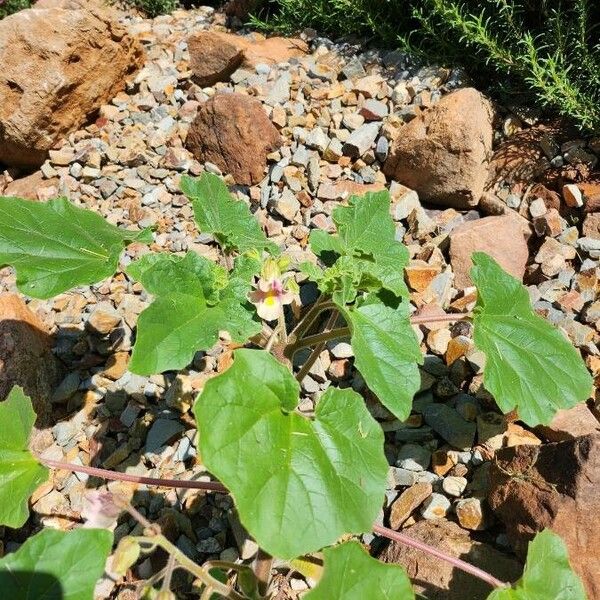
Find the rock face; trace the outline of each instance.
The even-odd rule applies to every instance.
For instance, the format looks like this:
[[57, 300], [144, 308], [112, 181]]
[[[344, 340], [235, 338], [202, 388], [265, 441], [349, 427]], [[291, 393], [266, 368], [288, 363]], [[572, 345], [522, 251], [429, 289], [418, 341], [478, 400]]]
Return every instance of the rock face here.
[[199, 31], [188, 38], [188, 47], [190, 54], [190, 68], [198, 85], [205, 86], [210, 86], [220, 81], [225, 81], [240, 65], [243, 59], [243, 52], [240, 46], [228, 40], [229, 36], [225, 36], [217, 32], [205, 31]]
[[473, 252], [482, 251], [490, 255], [508, 272], [519, 279], [523, 278], [529, 254], [527, 242], [530, 235], [518, 218], [511, 215], [485, 217], [481, 219], [466, 222], [452, 231], [450, 235], [450, 255], [451, 263], [455, 276], [454, 284], [458, 289], [473, 285], [469, 273], [472, 266], [471, 257]]
[[104, 12], [50, 8], [23, 10], [0, 21], [0, 160], [8, 165], [25, 167], [38, 166], [44, 161], [47, 151], [61, 138], [83, 125], [90, 114], [113, 97], [124, 87], [125, 78], [133, 73], [142, 62], [143, 51], [140, 45]]
[[[415, 593], [422, 594], [430, 600], [484, 600], [489, 594], [489, 585], [453, 567], [449, 564], [420, 551], [392, 541], [379, 557], [383, 562], [399, 564], [404, 567], [412, 581]], [[468, 532], [457, 525], [444, 519], [440, 519], [433, 521], [421, 521], [404, 531], [408, 536], [431, 545], [440, 550], [483, 569], [504, 581], [514, 581], [520, 576], [522, 569], [517, 561], [503, 554], [491, 546], [471, 540]]]
[[515, 551], [521, 557], [525, 557], [528, 543], [541, 529], [549, 528], [559, 535], [567, 545], [572, 566], [582, 579], [590, 598], [600, 598], [600, 528], [598, 524], [600, 516], [600, 434], [593, 434], [566, 441], [538, 446], [518, 446], [499, 451], [490, 471], [491, 485], [488, 500], [491, 507], [507, 527], [507, 533]]
[[482, 194], [488, 174], [488, 162], [491, 156], [493, 131], [492, 126], [493, 113], [490, 103], [474, 88], [464, 88], [444, 97], [433, 108], [416, 117], [401, 129], [392, 146], [391, 153], [384, 166], [386, 175], [417, 191], [421, 199], [436, 204], [463, 209], [477, 205]]
[[247, 185], [257, 184], [263, 177], [268, 154], [280, 147], [282, 141], [276, 128], [269, 119], [258, 100], [242, 94], [227, 94], [215, 95], [199, 107], [197, 115], [190, 128], [186, 145], [199, 161], [215, 163], [223, 172], [230, 173], [238, 184]]
[[51, 339], [43, 324], [17, 294], [0, 294], [0, 400], [4, 400], [14, 385], [21, 386], [30, 397], [40, 422], [44, 422], [49, 413], [50, 398], [55, 387], [61, 379], [61, 370], [58, 362], [51, 352]]

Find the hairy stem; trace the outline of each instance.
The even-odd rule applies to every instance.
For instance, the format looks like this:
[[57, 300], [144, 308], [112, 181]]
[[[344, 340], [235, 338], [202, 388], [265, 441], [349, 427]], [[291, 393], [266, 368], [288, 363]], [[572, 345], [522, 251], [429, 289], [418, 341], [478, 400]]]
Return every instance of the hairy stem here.
[[289, 338], [294, 341], [301, 338], [310, 328], [321, 312], [337, 308], [337, 306], [334, 302], [325, 300], [323, 296], [320, 296], [317, 300], [311, 307], [303, 318], [299, 322], [289, 335]]
[[473, 312], [468, 312], [464, 313], [451, 313], [442, 315], [428, 316], [413, 316], [409, 319], [411, 324], [421, 324], [441, 322], [449, 322], [465, 320], [471, 319], [473, 316]]
[[434, 547], [424, 543], [409, 536], [385, 527], [378, 525], [373, 525], [373, 532], [389, 539], [414, 548], [429, 554], [454, 566], [484, 581], [493, 587], [499, 588], [509, 586], [509, 584], [501, 581], [485, 571], [466, 562], [442, 552]]
[[[320, 354], [324, 349], [327, 341], [321, 341], [313, 350], [308, 358], [296, 376], [296, 381], [301, 382], [309, 372], [311, 368], [318, 358]], [[338, 313], [337, 310], [333, 310], [326, 324], [324, 333], [327, 333], [334, 325], [338, 317]]]
[[288, 356], [292, 356], [300, 349], [313, 346], [330, 340], [350, 336], [350, 327], [341, 327], [336, 329], [326, 330], [321, 333], [305, 337], [300, 339], [293, 344], [289, 345], [286, 353]]
[[261, 597], [265, 597], [267, 594], [271, 578], [271, 573], [273, 561], [273, 557], [260, 548], [259, 549], [255, 560], [254, 571], [258, 586], [258, 591]]

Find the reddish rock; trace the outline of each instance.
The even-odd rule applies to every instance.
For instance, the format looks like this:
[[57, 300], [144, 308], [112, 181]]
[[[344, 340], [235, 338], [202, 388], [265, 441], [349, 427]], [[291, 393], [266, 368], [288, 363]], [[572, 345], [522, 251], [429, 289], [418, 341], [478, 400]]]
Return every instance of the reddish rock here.
[[267, 162], [267, 155], [281, 146], [282, 141], [277, 129], [268, 118], [259, 101], [249, 96], [233, 93], [222, 93], [214, 96], [200, 106], [197, 115], [190, 128], [186, 143], [188, 148], [200, 162], [213, 162], [225, 173], [230, 173], [237, 184], [248, 185], [255, 184], [262, 180]]
[[[379, 558], [384, 562], [403, 565], [411, 579], [415, 592], [424, 596], [429, 600], [485, 600], [491, 591], [487, 584], [426, 553], [393, 541], [383, 552]], [[455, 523], [441, 519], [433, 521], [421, 521], [403, 531], [406, 535], [430, 545], [452, 556], [466, 561], [490, 573], [502, 581], [510, 582], [519, 578], [522, 568], [518, 561], [500, 552], [491, 546], [471, 539], [469, 533]]]
[[510, 215], [484, 217], [480, 219], [466, 222], [452, 231], [450, 235], [450, 254], [451, 264], [455, 275], [454, 286], [460, 289], [473, 285], [469, 272], [472, 266], [471, 257], [472, 253], [481, 251], [490, 255], [508, 272], [519, 279], [523, 278], [529, 255], [527, 243], [531, 233], [523, 227], [522, 221]]
[[587, 214], [584, 220], [583, 225], [583, 235], [595, 239], [600, 239], [600, 212], [593, 213]]
[[34, 200], [46, 200], [52, 197], [58, 196], [58, 188], [59, 182], [58, 178], [45, 179], [41, 171], [37, 171], [32, 174], [22, 178], [13, 181], [7, 184], [2, 193], [5, 196], [11, 196]]
[[570, 409], [558, 411], [552, 421], [547, 425], [540, 425], [535, 428], [536, 432], [550, 442], [556, 442], [570, 440], [582, 436], [595, 433], [600, 433], [600, 424], [585, 403], [581, 403]]
[[228, 40], [231, 36], [217, 32], [203, 30], [195, 33], [188, 38], [187, 42], [190, 55], [189, 67], [193, 74], [194, 81], [201, 86], [211, 86], [220, 81], [226, 81], [229, 77], [240, 65], [243, 59], [243, 52], [239, 44], [232, 43]]
[[271, 37], [266, 39], [255, 41], [249, 41], [243, 38], [244, 60], [244, 66], [253, 67], [260, 63], [265, 64], [273, 64], [289, 62], [291, 58], [300, 58], [308, 53], [308, 46], [302, 39], [295, 38]]
[[571, 563], [574, 569], [582, 579], [589, 598], [600, 598], [600, 529], [598, 525], [600, 511], [600, 434], [592, 434], [566, 441], [538, 446], [520, 446], [504, 449], [498, 452], [490, 470], [490, 490], [488, 501], [495, 514], [505, 523], [510, 541], [518, 556], [525, 558], [528, 542], [540, 531], [548, 527], [561, 537], [567, 546]]
[[113, 98], [125, 86], [125, 79], [136, 71], [143, 59], [143, 48], [105, 11], [71, 10], [58, 8], [40, 9], [35, 8], [21, 11], [0, 20], [0, 157], [0, 161], [13, 166], [38, 166], [44, 161], [47, 151], [60, 139], [82, 126], [93, 112]]
[[584, 209], [586, 213], [600, 212], [600, 180], [595, 182], [582, 183], [577, 184], [583, 195], [584, 205]]
[[490, 103], [474, 88], [465, 88], [444, 96], [436, 106], [418, 116], [401, 128], [393, 144], [389, 157], [383, 167], [387, 176], [417, 191], [422, 200], [441, 205], [464, 209], [478, 204], [488, 175], [488, 164], [492, 149], [492, 109]]
[[62, 373], [59, 363], [51, 351], [51, 338], [45, 326], [17, 294], [0, 294], [0, 400], [5, 399], [14, 385], [20, 386], [31, 399], [41, 424], [49, 417], [50, 406], [50, 398], [54, 389], [60, 381]]

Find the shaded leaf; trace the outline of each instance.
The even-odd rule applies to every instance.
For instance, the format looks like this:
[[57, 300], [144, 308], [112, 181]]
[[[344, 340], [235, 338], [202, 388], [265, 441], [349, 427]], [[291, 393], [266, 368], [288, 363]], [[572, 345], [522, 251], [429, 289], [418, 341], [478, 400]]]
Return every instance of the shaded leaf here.
[[414, 600], [414, 595], [410, 581], [404, 569], [397, 565], [385, 564], [371, 557], [357, 541], [350, 541], [324, 550], [324, 574], [316, 587], [305, 596], [305, 600]]
[[527, 559], [523, 576], [512, 588], [495, 590], [488, 596], [488, 600], [586, 600], [586, 595], [582, 583], [570, 566], [567, 549], [561, 538], [550, 530], [546, 529], [536, 535], [534, 539], [529, 543]]
[[413, 397], [420, 386], [420, 373], [417, 365], [424, 363], [418, 341], [410, 323], [408, 304], [403, 302], [396, 308], [385, 305], [375, 295], [370, 295], [365, 302], [355, 307], [348, 308], [344, 312], [351, 329], [351, 343], [355, 356], [355, 365], [369, 387], [377, 396], [384, 406], [400, 420], [405, 420], [410, 415]]
[[68, 532], [46, 529], [28, 539], [16, 552], [9, 554], [0, 560], [0, 587], [4, 598], [10, 599], [63, 600], [93, 600], [95, 585], [104, 572], [105, 563], [112, 546], [113, 537], [111, 532], [101, 529], [88, 529], [80, 528]]
[[31, 401], [23, 392], [21, 388], [15, 387], [11, 391], [6, 400], [0, 403], [0, 524], [15, 528], [22, 526], [29, 516], [28, 502], [31, 495], [38, 487], [48, 479], [48, 470], [35, 459], [28, 448], [29, 440], [36, 417]]
[[111, 225], [95, 212], [77, 207], [64, 198], [53, 199], [45, 203], [13, 198], [0, 198], [0, 267], [9, 265], [15, 268], [17, 275], [17, 285], [22, 292], [32, 297], [45, 299], [81, 285], [88, 285], [102, 280], [114, 274], [117, 269], [120, 254], [127, 243], [135, 241], [152, 242], [150, 231], [128, 231]]
[[202, 458], [205, 465], [232, 493], [242, 522], [261, 547], [277, 557], [291, 558], [315, 551], [335, 541], [344, 533], [369, 531], [380, 509], [385, 489], [387, 462], [383, 453], [383, 432], [365, 407], [361, 397], [351, 390], [328, 389], [318, 402], [314, 420], [293, 412], [298, 402], [299, 385], [288, 370], [265, 351], [241, 349], [235, 352], [233, 365], [223, 374], [208, 381], [194, 408], [199, 430]]
[[505, 272], [494, 259], [483, 253], [475, 253], [472, 258], [475, 265], [470, 273], [479, 291], [474, 320], [474, 340], [477, 347], [485, 353], [484, 385], [493, 395], [499, 407], [505, 414], [516, 408], [521, 419], [530, 426], [549, 423], [558, 410], [572, 407], [588, 398], [592, 389], [592, 380], [579, 354], [562, 333], [532, 310], [527, 290], [519, 281]]
[[132, 263], [127, 272], [135, 277], [156, 296], [152, 304], [140, 314], [137, 324], [137, 336], [129, 368], [132, 372], [144, 375], [183, 368], [191, 362], [196, 351], [210, 348], [218, 341], [219, 331], [227, 330], [234, 341], [242, 343], [260, 331], [261, 326], [252, 307], [246, 300], [252, 271], [257, 266], [249, 258], [239, 257], [231, 277], [223, 269], [194, 253], [190, 252], [182, 257], [165, 254], [150, 255]]
[[233, 198], [224, 182], [216, 175], [204, 172], [201, 177], [195, 179], [187, 176], [182, 176], [180, 186], [185, 195], [192, 200], [196, 220], [202, 232], [212, 233], [221, 246], [228, 252], [235, 250], [240, 253], [244, 253], [250, 250], [266, 250], [272, 254], [278, 253], [278, 247], [273, 243], [268, 241], [257, 220], [252, 214], [246, 204]]

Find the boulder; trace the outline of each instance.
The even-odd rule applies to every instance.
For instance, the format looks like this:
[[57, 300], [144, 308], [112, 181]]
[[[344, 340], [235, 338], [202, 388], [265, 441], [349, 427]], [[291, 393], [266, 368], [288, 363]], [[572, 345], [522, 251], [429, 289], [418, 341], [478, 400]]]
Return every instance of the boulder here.
[[567, 546], [571, 563], [574, 569], [582, 579], [589, 598], [600, 598], [600, 528], [598, 524], [600, 517], [600, 434], [593, 434], [565, 441], [537, 446], [519, 446], [504, 449], [498, 452], [490, 470], [490, 489], [488, 500], [491, 507], [506, 526], [509, 539], [517, 555], [523, 559], [526, 555], [528, 542], [541, 530], [549, 528], [561, 537]]
[[231, 174], [238, 185], [253, 185], [262, 180], [267, 162], [267, 155], [281, 146], [282, 141], [277, 129], [269, 119], [259, 101], [247, 95], [234, 93], [221, 93], [214, 96], [200, 106], [196, 118], [191, 124], [186, 143], [187, 147], [200, 162], [210, 162], [216, 164], [223, 172]]
[[50, 399], [55, 388], [61, 380], [61, 365], [51, 351], [52, 341], [47, 329], [37, 316], [29, 309], [19, 295], [7, 293], [0, 295], [0, 400], [5, 399], [14, 385], [20, 386], [31, 399], [40, 423], [44, 423], [50, 412]]
[[[424, 595], [428, 600], [486, 600], [490, 591], [489, 585], [439, 559], [421, 551], [396, 542], [391, 542], [379, 557], [383, 562], [403, 565], [411, 579], [415, 593]], [[469, 533], [455, 523], [442, 519], [421, 521], [402, 532], [408, 536], [432, 546], [452, 556], [463, 560], [488, 572], [503, 581], [511, 582], [521, 577], [522, 567], [518, 561], [502, 553], [491, 546], [471, 539]]]
[[401, 128], [392, 145], [390, 155], [384, 165], [384, 171], [387, 176], [417, 191], [421, 199], [439, 205], [463, 209], [477, 205], [482, 194], [488, 175], [488, 162], [491, 156], [493, 131], [492, 125], [493, 113], [490, 103], [474, 88], [465, 88], [445, 96], [432, 108], [422, 113]]
[[9, 196], [34, 200], [46, 200], [59, 195], [59, 178], [45, 179], [41, 171], [37, 171], [29, 175], [15, 180], [7, 184], [2, 192], [2, 196]]
[[490, 216], [463, 223], [450, 233], [450, 260], [455, 275], [454, 286], [460, 289], [473, 285], [469, 273], [472, 266], [471, 257], [473, 252], [481, 251], [490, 255], [508, 272], [519, 279], [523, 278], [529, 255], [527, 242], [530, 236], [529, 230], [525, 228], [522, 220], [508, 214], [499, 216]]
[[125, 79], [136, 71], [143, 61], [143, 48], [107, 12], [100, 10], [74, 10], [57, 8], [37, 9], [22, 10], [0, 21], [0, 161], [6, 164], [21, 167], [39, 166], [44, 160], [48, 151], [57, 141], [83, 125], [96, 109], [113, 98], [125, 86]]
[[193, 74], [194, 81], [202, 87], [211, 86], [220, 81], [226, 81], [229, 77], [240, 65], [243, 59], [243, 52], [240, 45], [229, 40], [230, 36], [216, 32], [203, 30], [195, 33], [189, 37], [187, 42], [190, 55], [190, 62], [189, 67]]
[[550, 423], [546, 425], [538, 425], [535, 429], [536, 432], [550, 442], [556, 442], [568, 440], [594, 433], [600, 433], [600, 423], [585, 403], [580, 403], [572, 408], [558, 411]]

